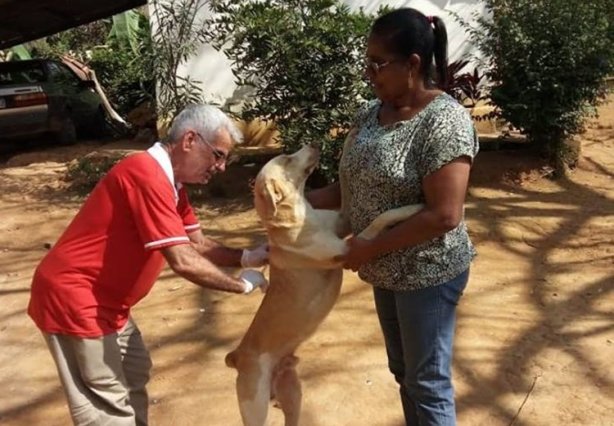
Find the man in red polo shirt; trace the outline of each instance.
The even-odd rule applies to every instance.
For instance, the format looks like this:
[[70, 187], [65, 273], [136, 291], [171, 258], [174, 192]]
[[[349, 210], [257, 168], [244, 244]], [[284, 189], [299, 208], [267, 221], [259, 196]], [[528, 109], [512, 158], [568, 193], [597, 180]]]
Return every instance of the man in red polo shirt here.
[[182, 183], [207, 183], [213, 174], [224, 171], [226, 160], [235, 143], [241, 143], [241, 133], [223, 112], [212, 106], [202, 105], [187, 108], [175, 118], [165, 142], [156, 144], [147, 151], [130, 156], [117, 164], [98, 184], [61, 237], [40, 263], [34, 275], [28, 312], [44, 335], [57, 367], [75, 425], [147, 425], [147, 395], [145, 387], [148, 380], [151, 361], [138, 329], [130, 315], [130, 309], [150, 291], [166, 260], [173, 271], [186, 279], [206, 288], [237, 293], [250, 293], [255, 287], [267, 285], [260, 271], [244, 270], [238, 278], [227, 275], [218, 266], [264, 266], [268, 257], [266, 245], [250, 250], [232, 249], [203, 236]]

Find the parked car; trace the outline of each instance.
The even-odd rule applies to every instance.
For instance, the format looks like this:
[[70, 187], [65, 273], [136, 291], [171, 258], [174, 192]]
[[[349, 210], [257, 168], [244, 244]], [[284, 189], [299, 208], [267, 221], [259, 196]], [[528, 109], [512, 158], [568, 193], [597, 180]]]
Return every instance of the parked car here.
[[100, 135], [105, 130], [105, 115], [100, 96], [95, 91], [95, 82], [81, 78], [62, 62], [46, 59], [37, 59], [33, 60], [0, 62], [0, 138], [8, 138], [39, 135], [45, 133], [53, 133], [60, 143], [74, 143], [77, 138], [77, 133], [86, 132], [93, 135]]

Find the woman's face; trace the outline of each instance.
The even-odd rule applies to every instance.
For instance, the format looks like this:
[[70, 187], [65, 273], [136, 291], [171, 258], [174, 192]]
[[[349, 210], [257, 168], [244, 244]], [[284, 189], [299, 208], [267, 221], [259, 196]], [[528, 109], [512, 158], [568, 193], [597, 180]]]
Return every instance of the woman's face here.
[[365, 72], [371, 83], [376, 96], [383, 101], [392, 101], [410, 93], [409, 80], [412, 78], [409, 58], [403, 58], [393, 53], [387, 48], [385, 40], [375, 35], [371, 35], [368, 40], [366, 54], [366, 59]]

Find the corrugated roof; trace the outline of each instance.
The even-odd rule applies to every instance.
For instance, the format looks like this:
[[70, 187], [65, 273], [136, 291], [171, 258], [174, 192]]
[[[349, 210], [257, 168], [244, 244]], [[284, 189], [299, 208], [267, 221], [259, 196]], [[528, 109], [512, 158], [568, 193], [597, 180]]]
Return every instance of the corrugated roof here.
[[146, 4], [146, 0], [104, 0], [100, 1], [94, 0], [0, 0], [0, 50], [62, 31], [109, 16]]

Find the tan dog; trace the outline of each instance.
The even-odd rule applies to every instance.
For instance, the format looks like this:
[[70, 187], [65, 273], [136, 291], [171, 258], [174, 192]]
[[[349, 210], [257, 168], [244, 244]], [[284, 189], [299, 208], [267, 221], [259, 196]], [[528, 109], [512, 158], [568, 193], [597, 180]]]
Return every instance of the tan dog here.
[[[270, 399], [274, 397], [283, 411], [286, 426], [298, 425], [301, 402], [301, 386], [295, 369], [298, 359], [293, 355], [299, 345], [311, 335], [330, 312], [338, 296], [342, 280], [342, 266], [337, 259], [347, 251], [346, 244], [340, 236], [346, 227], [339, 212], [330, 210], [315, 210], [304, 198], [305, 181], [318, 164], [319, 154], [315, 148], [304, 147], [293, 155], [279, 155], [267, 163], [258, 174], [255, 184], [255, 208], [268, 234], [270, 250], [270, 285], [252, 323], [237, 349], [226, 356], [227, 365], [238, 369], [237, 392], [243, 423], [247, 426], [260, 426], [265, 424]], [[409, 206], [387, 212], [379, 216], [359, 237], [371, 239], [385, 227], [404, 219], [419, 210], [421, 206]]]

